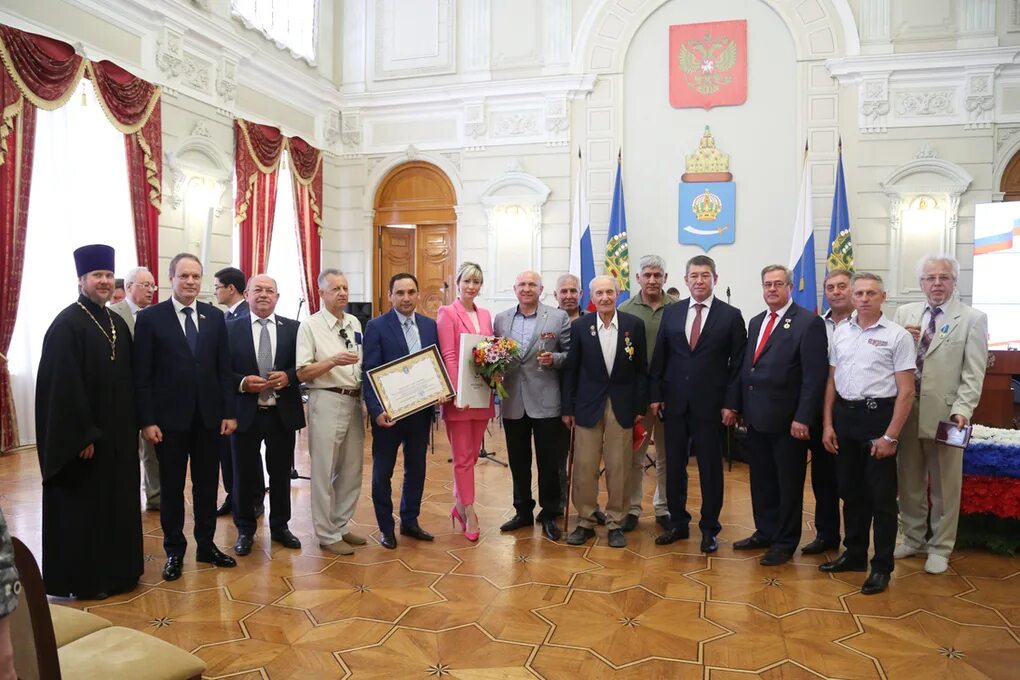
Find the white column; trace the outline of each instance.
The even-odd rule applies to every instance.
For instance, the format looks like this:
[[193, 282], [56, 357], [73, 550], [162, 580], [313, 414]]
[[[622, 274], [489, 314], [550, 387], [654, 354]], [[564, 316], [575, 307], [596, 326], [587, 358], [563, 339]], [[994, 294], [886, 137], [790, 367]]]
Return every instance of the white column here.
[[342, 92], [347, 93], [357, 93], [364, 92], [366, 88], [366, 59], [367, 27], [366, 4], [363, 0], [343, 0], [342, 33]]
[[959, 29], [959, 36], [957, 40], [957, 48], [993, 47], [998, 46], [998, 40], [995, 29], [996, 13], [996, 5], [995, 0], [958, 0], [957, 8], [958, 12], [957, 17]]
[[544, 32], [544, 73], [548, 75], [564, 73], [569, 65], [571, 51], [571, 13], [570, 0], [544, 0], [543, 28]]
[[464, 24], [460, 34], [464, 48], [463, 57], [464, 70], [463, 79], [467, 81], [484, 81], [490, 79], [491, 9], [491, 0], [461, 0]]
[[891, 41], [891, 0], [861, 0], [859, 16], [859, 29], [863, 54], [888, 54], [893, 52], [893, 47]]

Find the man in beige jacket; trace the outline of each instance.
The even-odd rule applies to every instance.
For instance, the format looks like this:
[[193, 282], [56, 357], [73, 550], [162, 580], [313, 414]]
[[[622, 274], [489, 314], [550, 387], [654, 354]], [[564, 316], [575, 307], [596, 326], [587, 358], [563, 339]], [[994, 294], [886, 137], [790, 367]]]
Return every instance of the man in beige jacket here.
[[[935, 436], [939, 421], [950, 421], [961, 427], [968, 425], [979, 400], [986, 368], [988, 349], [986, 315], [962, 303], [953, 297], [959, 273], [959, 262], [947, 255], [928, 255], [918, 265], [918, 276], [926, 301], [908, 304], [897, 309], [895, 320], [913, 335], [917, 349], [916, 392], [914, 407], [902, 432], [898, 461], [898, 490], [903, 541], [894, 552], [896, 559], [927, 552], [925, 571], [934, 574], [944, 573], [955, 543], [959, 513], [962, 477], [962, 450], [936, 443]], [[929, 481], [931, 538], [925, 540], [929, 507]]]

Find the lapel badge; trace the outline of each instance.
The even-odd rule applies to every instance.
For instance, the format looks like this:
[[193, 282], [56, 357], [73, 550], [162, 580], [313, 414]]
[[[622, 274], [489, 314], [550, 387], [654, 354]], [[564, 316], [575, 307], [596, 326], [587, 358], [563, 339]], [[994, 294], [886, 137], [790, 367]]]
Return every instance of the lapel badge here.
[[785, 319], [784, 322], [783, 329], [785, 330], [789, 330], [791, 326], [791, 320], [789, 319]]
[[593, 337], [595, 337], [597, 335], [596, 330], [594, 325], [593, 325], [591, 326], [590, 327], [590, 332], [592, 336]]
[[948, 333], [949, 329], [949, 324], [947, 323], [940, 328], [940, 335], [939, 333], [940, 338], [944, 338]]
[[203, 314], [199, 314], [199, 319], [201, 320], [205, 320], [206, 318], [207, 317]]

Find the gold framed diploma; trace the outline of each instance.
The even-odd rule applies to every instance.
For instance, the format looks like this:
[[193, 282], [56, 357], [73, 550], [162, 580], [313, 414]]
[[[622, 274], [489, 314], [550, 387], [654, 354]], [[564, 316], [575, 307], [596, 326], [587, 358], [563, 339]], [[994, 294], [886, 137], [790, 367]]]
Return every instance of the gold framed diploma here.
[[436, 345], [431, 346], [367, 371], [367, 375], [384, 411], [391, 420], [395, 421], [430, 407], [453, 396], [454, 390]]

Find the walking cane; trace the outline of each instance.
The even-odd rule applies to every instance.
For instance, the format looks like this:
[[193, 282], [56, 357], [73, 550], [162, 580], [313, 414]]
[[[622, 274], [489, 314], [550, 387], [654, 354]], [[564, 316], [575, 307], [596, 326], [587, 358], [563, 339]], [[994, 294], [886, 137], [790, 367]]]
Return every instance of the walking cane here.
[[570, 427], [568, 453], [566, 466], [567, 470], [566, 498], [564, 510], [564, 522], [563, 533], [567, 535], [568, 531], [570, 508], [570, 502], [572, 483], [572, 471], [574, 448], [574, 427]]

